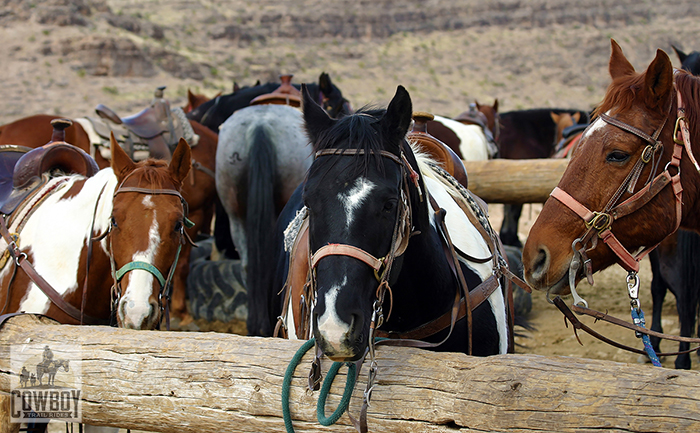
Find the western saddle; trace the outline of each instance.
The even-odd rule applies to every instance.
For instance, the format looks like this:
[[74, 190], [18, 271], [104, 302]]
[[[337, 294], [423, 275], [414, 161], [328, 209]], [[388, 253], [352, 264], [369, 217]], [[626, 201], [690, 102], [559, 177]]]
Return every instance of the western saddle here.
[[290, 83], [294, 75], [290, 74], [284, 74], [280, 76], [281, 85], [271, 93], [258, 96], [251, 101], [250, 105], [263, 105], [267, 104], [282, 105], [288, 105], [297, 108], [301, 108], [301, 92]]
[[163, 97], [165, 86], [161, 86], [156, 89], [152, 102], [149, 107], [134, 115], [122, 118], [111, 109], [100, 103], [95, 109], [99, 118], [87, 117], [88, 122], [81, 122], [88, 132], [93, 146], [99, 149], [103, 157], [110, 160], [109, 143], [110, 132], [117, 140], [131, 158], [137, 161], [151, 157], [159, 159], [170, 160], [173, 150], [182, 136], [192, 146], [196, 145], [199, 137], [195, 134], [183, 110], [178, 107], [171, 109], [169, 101]]
[[73, 123], [67, 119], [56, 119], [51, 122], [54, 129], [50, 142], [43, 146], [33, 149], [22, 146], [9, 145], [0, 147], [0, 214], [9, 215], [23, 202], [37, 191], [50, 177], [47, 173], [53, 173], [57, 171], [63, 174], [79, 174], [89, 177], [100, 171], [94, 159], [83, 150], [71, 144], [65, 142], [65, 129]]

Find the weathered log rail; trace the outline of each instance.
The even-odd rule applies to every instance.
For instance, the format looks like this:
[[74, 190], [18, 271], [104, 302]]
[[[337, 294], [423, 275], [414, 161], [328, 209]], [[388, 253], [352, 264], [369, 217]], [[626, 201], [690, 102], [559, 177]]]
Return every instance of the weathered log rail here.
[[[678, 371], [604, 361], [530, 355], [509, 355], [479, 358], [459, 354], [430, 352], [417, 349], [381, 347], [378, 351], [379, 375], [368, 417], [370, 432], [400, 431], [441, 432], [453, 431], [492, 432], [510, 431], [567, 432], [602, 429], [615, 432], [700, 432], [700, 373], [691, 371]], [[55, 324], [47, 319], [28, 315], [9, 319], [0, 330], [0, 392], [10, 392], [10, 346], [29, 341], [47, 345], [74, 344], [82, 345], [82, 412], [85, 423], [161, 432], [284, 432], [280, 399], [284, 371], [301, 342], [237, 336], [228, 334], [138, 331], [101, 327], [80, 327]], [[311, 355], [307, 353], [292, 382], [291, 409], [296, 431], [353, 432], [346, 415], [332, 428], [318, 425], [315, 414], [317, 394], [304, 390]], [[337, 404], [345, 378], [337, 377], [328, 405]], [[364, 373], [355, 389], [351, 410], [357, 412], [365, 379]]]
[[478, 196], [489, 203], [508, 203], [512, 204], [541, 203], [547, 200], [549, 194], [558, 183], [568, 163], [569, 159], [539, 159], [521, 160], [494, 159], [486, 161], [464, 161], [468, 175], [469, 189]]

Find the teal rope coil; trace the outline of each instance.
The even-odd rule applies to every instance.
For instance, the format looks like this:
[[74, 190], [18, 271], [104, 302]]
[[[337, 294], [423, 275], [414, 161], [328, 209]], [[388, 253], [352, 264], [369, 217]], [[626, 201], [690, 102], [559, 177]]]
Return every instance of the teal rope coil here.
[[317, 419], [320, 424], [324, 426], [329, 426], [336, 423], [347, 409], [355, 385], [357, 374], [357, 366], [353, 363], [346, 363], [348, 370], [345, 389], [341, 400], [335, 412], [328, 417], [325, 416], [325, 404], [331, 387], [336, 375], [342, 364], [341, 362], [334, 362], [324, 380], [317, 404]]
[[282, 398], [282, 409], [285, 426], [287, 433], [294, 433], [289, 405], [289, 397], [292, 377], [295, 370], [306, 352], [315, 345], [315, 340], [312, 338], [304, 343], [295, 354], [287, 368], [283, 382], [281, 400]]
[[[330, 426], [337, 422], [349, 406], [349, 402], [355, 385], [357, 374], [357, 366], [353, 363], [347, 363], [348, 367], [348, 371], [345, 390], [342, 398], [336, 410], [328, 417], [325, 416], [325, 406], [330, 389], [335, 378], [339, 370], [343, 363], [339, 362], [334, 362], [328, 372], [322, 386], [317, 404], [317, 419], [319, 423], [325, 426]], [[299, 364], [305, 353], [309, 351], [316, 343], [313, 337], [302, 345], [294, 355], [287, 368], [283, 382], [281, 396], [283, 417], [287, 433], [294, 433], [289, 405], [289, 401], [292, 377], [296, 368]]]

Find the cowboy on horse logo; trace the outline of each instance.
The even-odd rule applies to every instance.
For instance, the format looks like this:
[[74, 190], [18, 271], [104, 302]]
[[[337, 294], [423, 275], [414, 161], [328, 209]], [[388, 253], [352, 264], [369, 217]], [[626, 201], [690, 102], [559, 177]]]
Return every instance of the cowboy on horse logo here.
[[81, 413], [80, 402], [81, 391], [78, 386], [80, 382], [80, 358], [75, 355], [76, 351], [71, 348], [62, 347], [55, 353], [49, 345], [36, 345], [32, 346], [24, 345], [20, 347], [13, 347], [12, 354], [13, 369], [16, 373], [11, 393], [11, 418], [13, 422], [42, 421], [47, 421], [51, 419], [59, 419], [72, 422], [80, 422]]

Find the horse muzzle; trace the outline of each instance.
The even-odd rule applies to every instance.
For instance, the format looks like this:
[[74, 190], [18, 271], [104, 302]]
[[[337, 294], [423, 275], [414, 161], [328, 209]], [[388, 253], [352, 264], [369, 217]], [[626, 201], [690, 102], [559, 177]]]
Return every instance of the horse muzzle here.
[[362, 318], [356, 315], [352, 315], [352, 321], [350, 324], [325, 321], [320, 320], [316, 314], [314, 317], [314, 336], [317, 344], [325, 355], [330, 359], [337, 362], [353, 362], [361, 359], [365, 352], [367, 345]]

